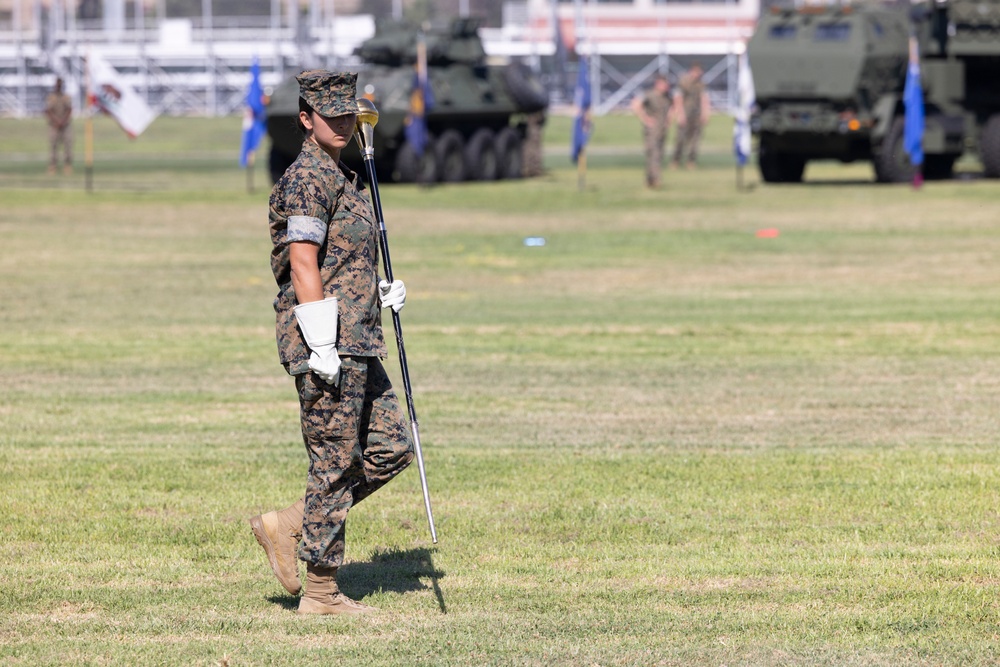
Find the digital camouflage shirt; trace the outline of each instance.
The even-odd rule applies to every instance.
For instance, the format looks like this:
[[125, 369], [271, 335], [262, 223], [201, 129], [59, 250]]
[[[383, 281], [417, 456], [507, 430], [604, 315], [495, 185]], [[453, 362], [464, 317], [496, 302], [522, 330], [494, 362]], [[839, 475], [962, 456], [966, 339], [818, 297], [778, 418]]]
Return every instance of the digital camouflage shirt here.
[[52, 92], [47, 95], [45, 102], [45, 112], [50, 126], [60, 129], [69, 124], [72, 114], [72, 105], [70, 97], [64, 93], [60, 93]]
[[671, 106], [671, 99], [669, 94], [661, 92], [655, 89], [650, 89], [645, 94], [642, 100], [642, 105], [647, 115], [653, 118], [655, 124], [654, 128], [645, 128], [646, 134], [651, 134], [656, 137], [663, 137], [667, 132], [667, 123]]
[[280, 361], [289, 373], [295, 375], [308, 371], [309, 352], [297, 324], [293, 309], [297, 302], [291, 280], [289, 244], [298, 241], [316, 243], [320, 248], [318, 258], [325, 297], [337, 297], [339, 314], [337, 348], [340, 355], [384, 357], [386, 353], [377, 294], [378, 230], [374, 215], [357, 174], [342, 164], [338, 164], [315, 143], [306, 140], [298, 157], [272, 189], [269, 205], [269, 224], [272, 243], [271, 267], [279, 289], [274, 305], [276, 313], [276, 337]]
[[699, 78], [684, 77], [679, 84], [685, 116], [692, 125], [701, 125], [702, 119], [702, 106], [705, 87], [703, 81]]

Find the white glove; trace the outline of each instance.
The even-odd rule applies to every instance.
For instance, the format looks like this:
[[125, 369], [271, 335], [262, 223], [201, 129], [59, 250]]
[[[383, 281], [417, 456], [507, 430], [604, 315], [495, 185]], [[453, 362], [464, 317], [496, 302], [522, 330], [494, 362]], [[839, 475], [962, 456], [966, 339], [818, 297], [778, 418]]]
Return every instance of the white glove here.
[[321, 301], [309, 302], [295, 306], [294, 313], [306, 343], [311, 351], [308, 366], [327, 384], [336, 384], [339, 378], [341, 362], [335, 345], [336, 341], [338, 316], [338, 303], [336, 298], [329, 297]]
[[403, 281], [397, 279], [390, 283], [385, 280], [381, 280], [378, 285], [380, 294], [381, 304], [383, 308], [392, 308], [394, 312], [398, 312], [405, 306], [406, 290]]

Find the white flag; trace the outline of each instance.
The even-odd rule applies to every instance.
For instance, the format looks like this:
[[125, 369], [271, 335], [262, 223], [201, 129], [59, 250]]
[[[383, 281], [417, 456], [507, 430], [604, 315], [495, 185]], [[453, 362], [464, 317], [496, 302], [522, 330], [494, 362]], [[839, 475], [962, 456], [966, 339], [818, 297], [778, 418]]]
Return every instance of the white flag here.
[[752, 110], [755, 103], [755, 90], [748, 56], [745, 51], [739, 55], [737, 87], [738, 99], [735, 116], [734, 137], [734, 151], [739, 165], [745, 165], [749, 159], [751, 151], [751, 133], [750, 122]]
[[128, 85], [117, 71], [101, 57], [89, 53], [86, 58], [89, 81], [88, 99], [91, 105], [113, 117], [127, 134], [133, 138], [142, 133], [157, 115], [135, 91]]

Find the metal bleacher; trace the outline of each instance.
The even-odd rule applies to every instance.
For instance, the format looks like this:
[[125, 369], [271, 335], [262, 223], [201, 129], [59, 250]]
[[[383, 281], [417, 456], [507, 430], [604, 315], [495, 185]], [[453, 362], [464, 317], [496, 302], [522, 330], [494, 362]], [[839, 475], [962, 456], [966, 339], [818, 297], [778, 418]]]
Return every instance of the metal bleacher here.
[[[356, 69], [362, 66], [353, 54], [356, 45], [374, 33], [376, 19], [370, 14], [344, 15], [335, 13], [333, 0], [312, 1], [304, 13], [284, 11], [283, 3], [273, 0], [270, 15], [233, 17], [211, 15], [211, 1], [203, 15], [176, 19], [142, 13], [139, 1], [132, 16], [112, 16], [85, 22], [74, 17], [75, 0], [15, 0], [9, 21], [0, 20], [0, 115], [18, 117], [39, 115], [57, 76], [80, 109], [85, 95], [84, 58], [90, 53], [105, 59], [159, 114], [225, 116], [242, 111], [252, 61], [258, 60], [264, 87], [275, 86], [290, 73], [312, 67]], [[622, 106], [658, 71], [678, 75], [694, 57], [702, 61], [715, 107], [730, 109], [734, 100], [735, 56], [749, 37], [759, 9], [759, 0], [685, 2], [644, 0], [595, 6], [594, 2], [559, 3], [548, 0], [521, 0], [503, 3], [503, 26], [481, 30], [488, 56], [495, 59], [524, 59], [544, 77], [552, 77], [556, 53], [554, 37], [556, 21], [577, 55], [589, 55], [595, 86], [595, 113], [602, 114]], [[551, 88], [555, 105], [569, 102], [557, 86]], [[574, 55], [567, 64], [573, 71], [563, 77], [572, 82], [577, 61]]]

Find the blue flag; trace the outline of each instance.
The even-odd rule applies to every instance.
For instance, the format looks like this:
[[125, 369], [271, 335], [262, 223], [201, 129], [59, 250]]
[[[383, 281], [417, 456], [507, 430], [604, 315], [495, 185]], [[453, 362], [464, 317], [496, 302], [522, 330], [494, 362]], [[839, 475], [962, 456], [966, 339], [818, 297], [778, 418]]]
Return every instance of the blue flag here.
[[911, 164], [915, 167], [922, 165], [924, 158], [922, 139], [924, 132], [924, 104], [921, 85], [921, 74], [915, 39], [911, 37], [910, 57], [904, 89], [903, 99], [905, 108], [903, 146], [910, 159]]
[[589, 138], [591, 127], [589, 115], [591, 103], [591, 88], [587, 58], [581, 57], [579, 61], [578, 75], [574, 93], [574, 104], [576, 108], [576, 115], [573, 128], [571, 154], [572, 161], [576, 164]]
[[423, 154], [429, 138], [426, 120], [426, 112], [433, 104], [433, 95], [426, 77], [421, 77], [419, 73], [415, 73], [413, 87], [410, 97], [409, 110], [404, 129], [405, 139], [414, 149], [415, 153], [419, 156]]
[[426, 122], [426, 112], [434, 106], [434, 97], [429, 81], [426, 60], [426, 44], [421, 33], [417, 46], [417, 60], [412, 89], [410, 94], [408, 115], [405, 122], [404, 133], [405, 139], [413, 148], [417, 156], [422, 156], [429, 139], [429, 134]]
[[246, 96], [246, 107], [244, 111], [243, 128], [240, 156], [240, 164], [243, 168], [248, 166], [250, 155], [255, 151], [266, 132], [266, 108], [264, 104], [264, 95], [260, 80], [260, 67], [255, 57], [250, 69], [251, 79]]

